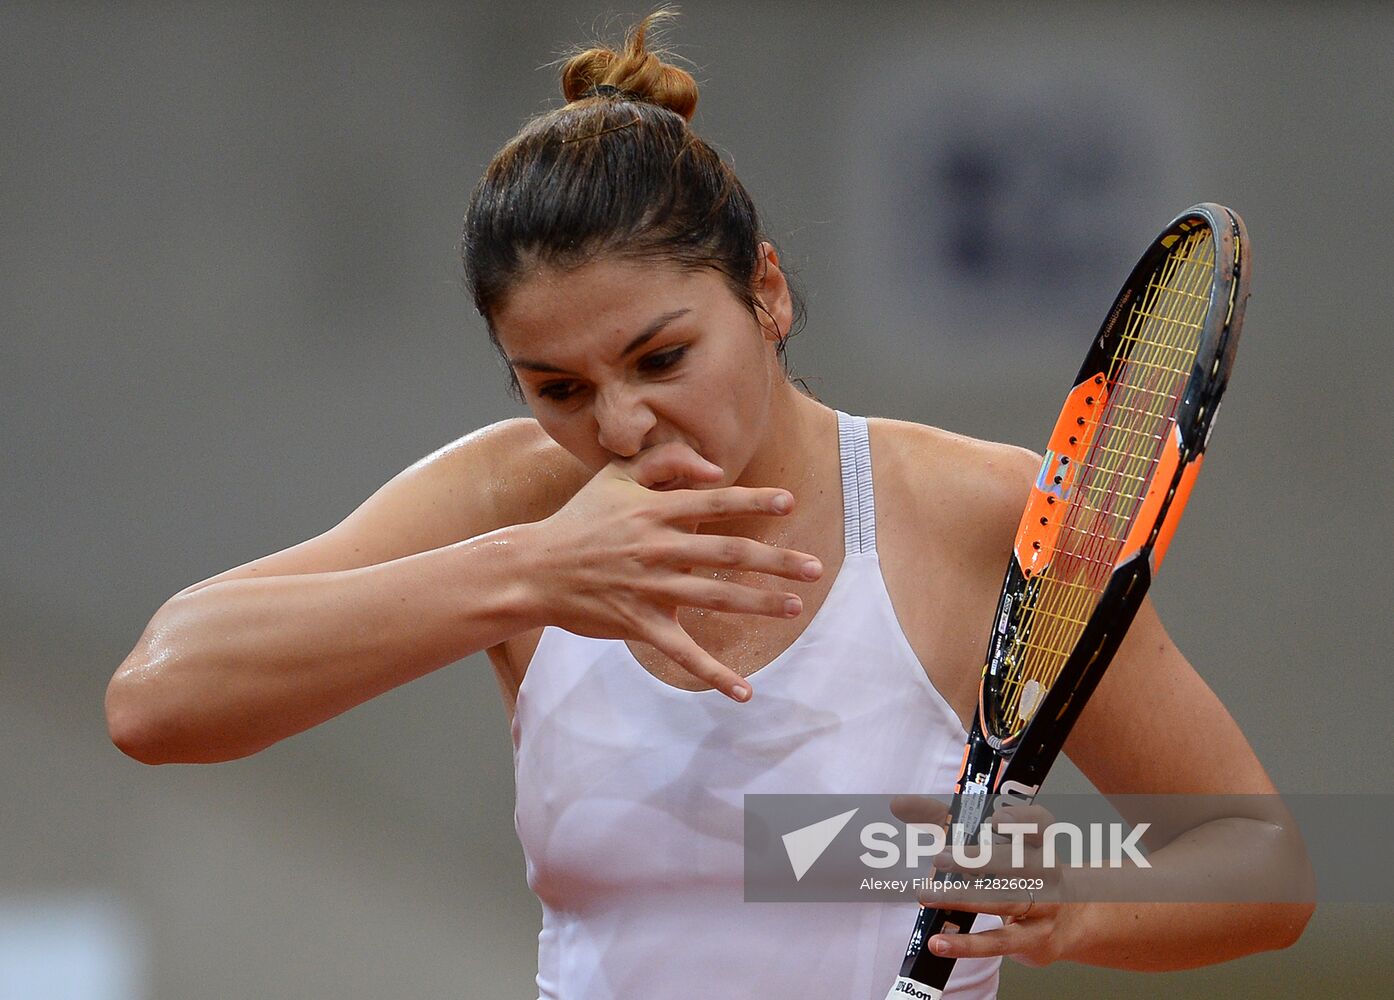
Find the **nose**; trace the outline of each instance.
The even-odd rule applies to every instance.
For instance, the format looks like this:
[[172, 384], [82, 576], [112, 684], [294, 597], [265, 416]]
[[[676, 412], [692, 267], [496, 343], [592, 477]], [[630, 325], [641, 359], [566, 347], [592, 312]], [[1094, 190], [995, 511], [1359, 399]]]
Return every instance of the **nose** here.
[[653, 412], [641, 398], [626, 386], [599, 393], [594, 410], [599, 444], [613, 455], [628, 459], [641, 450], [645, 439], [657, 422]]

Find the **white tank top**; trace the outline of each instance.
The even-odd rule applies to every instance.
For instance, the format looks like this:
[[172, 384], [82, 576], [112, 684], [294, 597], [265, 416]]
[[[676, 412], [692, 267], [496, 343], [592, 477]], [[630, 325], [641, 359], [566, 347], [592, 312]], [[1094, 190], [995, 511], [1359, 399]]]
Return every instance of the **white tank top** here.
[[[793, 643], [754, 675], [755, 697], [743, 706], [714, 691], [685, 692], [660, 681], [639, 664], [623, 641], [585, 638], [547, 626], [520, 686], [512, 728], [517, 796], [515, 823], [527, 862], [527, 880], [544, 907], [536, 987], [544, 1000], [705, 1000], [756, 997], [796, 997], [800, 1000], [881, 1000], [896, 977], [917, 911], [916, 903], [745, 903], [743, 899], [743, 795], [750, 793], [943, 793], [953, 790], [967, 736], [958, 718], [931, 683], [896, 620], [877, 558], [870, 452], [865, 418], [838, 413], [846, 544], [844, 561], [822, 606]], [[999, 961], [959, 962], [946, 996], [970, 1000], [995, 996]], [[997, 927], [996, 918], [984, 918], [977, 929]]]

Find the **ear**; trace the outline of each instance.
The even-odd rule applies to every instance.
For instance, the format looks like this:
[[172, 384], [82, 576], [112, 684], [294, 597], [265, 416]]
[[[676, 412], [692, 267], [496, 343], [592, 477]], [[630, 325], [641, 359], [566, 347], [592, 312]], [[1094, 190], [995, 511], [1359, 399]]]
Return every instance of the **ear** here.
[[770, 242], [760, 242], [757, 251], [758, 256], [753, 283], [753, 289], [757, 303], [756, 316], [766, 339], [773, 343], [781, 342], [790, 334], [793, 318], [793, 302], [788, 283], [780, 267], [777, 251]]

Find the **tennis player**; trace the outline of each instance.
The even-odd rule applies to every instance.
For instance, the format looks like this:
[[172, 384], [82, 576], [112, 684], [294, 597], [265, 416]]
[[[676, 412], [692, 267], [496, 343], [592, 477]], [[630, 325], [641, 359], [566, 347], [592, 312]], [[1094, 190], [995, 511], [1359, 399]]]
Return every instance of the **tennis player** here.
[[[699, 97], [693, 78], [646, 47], [659, 12], [635, 26], [620, 49], [594, 48], [569, 59], [561, 73], [565, 106], [532, 119], [495, 157], [470, 199], [461, 246], [470, 290], [531, 418], [506, 420], [469, 434], [404, 470], [330, 531], [182, 590], [160, 608], [110, 683], [106, 712], [115, 744], [144, 763], [222, 761], [246, 756], [481, 649], [489, 654], [513, 726], [519, 832], [530, 884], [543, 905], [537, 986], [541, 998], [882, 997], [897, 972], [916, 904], [759, 905], [742, 902], [742, 795], [766, 792], [949, 792], [956, 778], [1003, 568], [1039, 457], [912, 423], [848, 416], [800, 392], [781, 361], [799, 309], [751, 199], [729, 166], [688, 126]], [[1175, 647], [1147, 605], [1067, 745], [1069, 756], [1102, 792], [1272, 793], [1273, 787], [1233, 719]], [[1300, 904], [1109, 905], [1012, 900], [997, 903], [975, 932], [932, 942], [959, 961], [950, 996], [994, 996], [1000, 955], [1035, 964], [1064, 960], [1134, 969], [1181, 969], [1291, 944], [1311, 911]], [[1152, 856], [1154, 866], [1195, 866], [1207, 843], [1205, 829]], [[1250, 840], [1253, 863], [1290, 849], [1288, 833]]]

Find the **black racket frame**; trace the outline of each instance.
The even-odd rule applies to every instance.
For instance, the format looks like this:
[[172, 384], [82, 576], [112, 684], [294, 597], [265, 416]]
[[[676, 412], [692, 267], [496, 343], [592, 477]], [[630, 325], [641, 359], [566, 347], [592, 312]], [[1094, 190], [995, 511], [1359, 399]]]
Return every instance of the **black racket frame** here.
[[[1119, 320], [1170, 251], [1169, 239], [1183, 237], [1200, 225], [1210, 226], [1214, 240], [1214, 273], [1201, 341], [1175, 417], [1181, 444], [1181, 459], [1146, 542], [1125, 562], [1115, 568], [1061, 673], [1035, 710], [1030, 722], [1016, 739], [1005, 740], [986, 731], [983, 700], [976, 711], [966, 747], [965, 761], [951, 808], [951, 822], [961, 822], [960, 836], [976, 836], [979, 824], [999, 804], [1032, 802], [1071, 730], [1120, 645], [1152, 582], [1152, 557], [1160, 529], [1171, 517], [1180, 476], [1206, 449], [1220, 401], [1229, 381], [1249, 292], [1251, 250], [1243, 222], [1234, 211], [1215, 203], [1200, 203], [1180, 214], [1160, 233], [1134, 267], [1115, 300], [1072, 385], [1077, 386], [1108, 371], [1119, 332]], [[975, 914], [927, 907], [920, 910], [899, 975], [934, 991], [944, 991], [957, 960], [927, 951], [928, 939], [947, 928], [969, 933]], [[993, 629], [984, 675], [984, 699], [996, 694], [1012, 638], [1010, 625], [1006, 630]], [[1001, 621], [1012, 604], [1027, 599], [1027, 577], [1013, 554], [993, 622]], [[972, 817], [964, 817], [964, 789], [971, 785], [990, 790], [990, 799]]]

